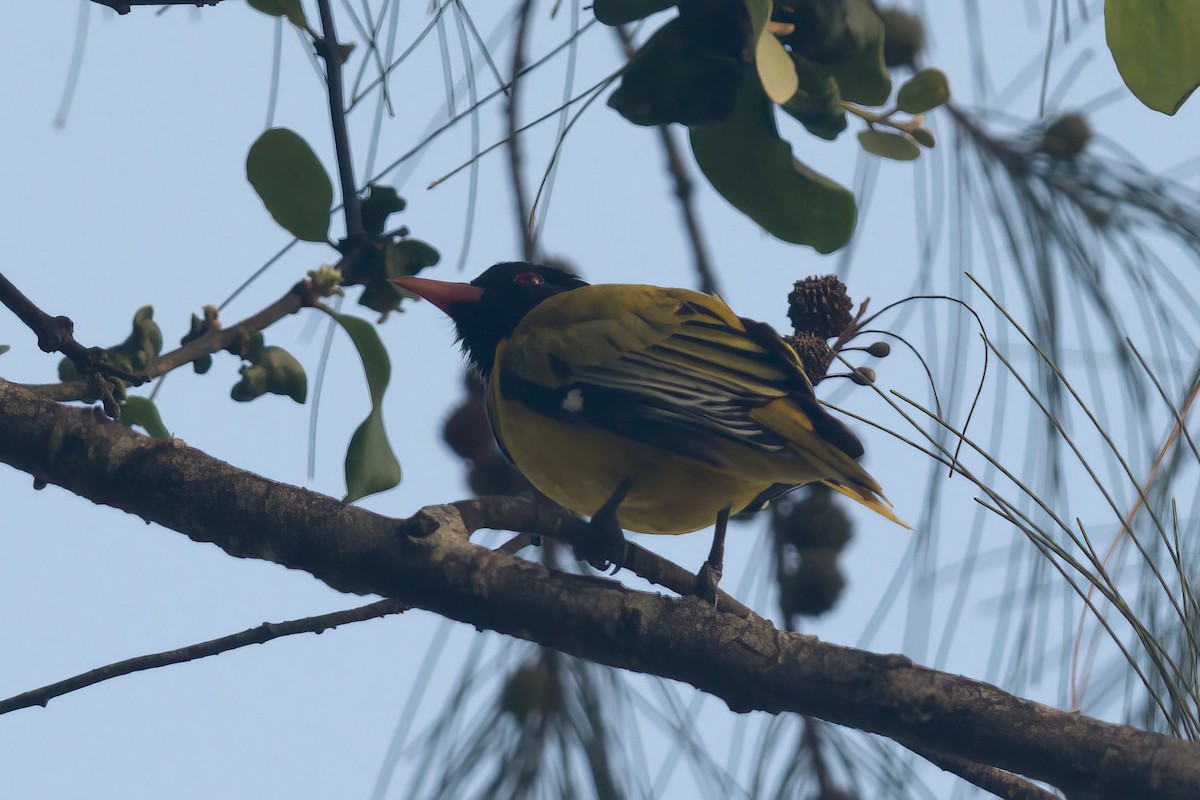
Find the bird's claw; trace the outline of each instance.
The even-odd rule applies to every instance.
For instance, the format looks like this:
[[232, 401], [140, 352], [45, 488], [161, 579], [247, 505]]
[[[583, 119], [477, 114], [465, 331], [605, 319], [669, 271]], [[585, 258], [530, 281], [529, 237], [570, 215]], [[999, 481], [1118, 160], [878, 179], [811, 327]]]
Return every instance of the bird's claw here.
[[705, 561], [697, 576], [695, 594], [701, 599], [710, 603], [715, 607], [717, 603], [719, 582], [722, 575], [722, 568], [713, 565], [710, 561]]

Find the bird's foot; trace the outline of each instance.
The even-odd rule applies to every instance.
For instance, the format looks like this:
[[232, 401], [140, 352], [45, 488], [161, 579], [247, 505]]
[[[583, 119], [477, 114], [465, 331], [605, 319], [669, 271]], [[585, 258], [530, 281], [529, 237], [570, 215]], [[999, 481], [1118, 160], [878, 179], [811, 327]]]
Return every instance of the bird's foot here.
[[718, 587], [722, 574], [722, 567], [706, 560], [697, 575], [695, 594], [701, 599], [716, 606], [718, 597]]
[[702, 599], [716, 607], [717, 601], [718, 584], [722, 575], [725, 537], [728, 520], [732, 508], [726, 507], [719, 512], [716, 521], [713, 542], [708, 556], [697, 576], [695, 594]]
[[586, 561], [597, 570], [604, 571], [611, 567], [610, 574], [614, 574], [626, 564], [626, 541], [617, 516], [617, 508], [628, 493], [631, 484], [626, 480], [620, 484], [612, 496], [592, 518], [589, 524], [590, 534], [586, 542], [575, 546], [575, 554], [578, 559]]

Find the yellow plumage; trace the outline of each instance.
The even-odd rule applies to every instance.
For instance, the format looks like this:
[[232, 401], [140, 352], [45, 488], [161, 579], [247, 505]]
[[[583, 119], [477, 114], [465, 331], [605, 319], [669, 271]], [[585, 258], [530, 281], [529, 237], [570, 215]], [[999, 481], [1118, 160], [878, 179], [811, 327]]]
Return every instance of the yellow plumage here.
[[624, 480], [631, 488], [616, 512], [622, 528], [645, 533], [674, 534], [706, 528], [727, 507], [738, 513], [772, 486], [822, 482], [903, 526], [882, 496], [880, 487], [847, 450], [858, 442], [819, 407], [794, 351], [764, 325], [739, 319], [721, 300], [688, 290], [636, 285], [593, 285], [557, 293], [536, 304], [496, 346], [486, 400], [497, 439], [534, 487], [568, 508], [589, 515], [600, 509]]

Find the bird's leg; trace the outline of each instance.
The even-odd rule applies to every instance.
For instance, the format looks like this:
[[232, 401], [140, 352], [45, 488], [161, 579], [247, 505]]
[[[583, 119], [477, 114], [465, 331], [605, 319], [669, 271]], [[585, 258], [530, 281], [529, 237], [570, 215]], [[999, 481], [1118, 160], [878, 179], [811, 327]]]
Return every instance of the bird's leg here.
[[592, 531], [588, 542], [583, 546], [575, 546], [576, 557], [587, 562], [596, 569], [604, 571], [612, 565], [614, 573], [624, 565], [626, 541], [617, 517], [617, 509], [628, 494], [633, 484], [632, 479], [624, 479], [616, 488], [612, 495], [592, 517], [589, 525]]
[[717, 588], [722, 574], [723, 566], [724, 546], [726, 530], [731, 508], [727, 506], [719, 512], [716, 521], [713, 540], [709, 555], [697, 576], [696, 593], [701, 599], [712, 602], [715, 607], [717, 599]]

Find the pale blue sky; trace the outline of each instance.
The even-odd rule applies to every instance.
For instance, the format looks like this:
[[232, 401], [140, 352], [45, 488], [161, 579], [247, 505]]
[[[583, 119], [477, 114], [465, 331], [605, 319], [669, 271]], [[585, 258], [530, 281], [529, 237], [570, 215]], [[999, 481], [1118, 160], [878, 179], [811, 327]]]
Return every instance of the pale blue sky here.
[[[185, 333], [189, 314], [220, 300], [287, 241], [244, 180], [244, 155], [266, 120], [275, 24], [235, 0], [211, 8], [139, 9], [124, 17], [94, 5], [79, 84], [64, 128], [53, 124], [72, 53], [79, 3], [24, 3], [14, 12], [0, 67], [8, 77], [0, 207], [7, 232], [3, 272], [50, 313], [71, 315], [81, 342], [107, 346], [125, 337], [134, 310], [151, 303], [170, 347]], [[124, 677], [0, 719], [0, 796], [18, 798], [367, 797], [437, 617], [412, 612], [315, 636], [294, 637], [181, 666]], [[0, 467], [0, 505], [7, 511], [0, 535], [0, 696], [12, 695], [113, 661], [205, 640], [255, 626], [368, 602], [334, 592], [306, 574], [239, 559], [52, 487], [34, 493], [29, 476]], [[695, 285], [654, 132], [634, 127], [597, 102], [566, 141], [543, 240], [546, 252], [570, 259], [593, 281]], [[243, 406], [227, 400], [238, 362], [221, 354], [208, 376], [174, 373], [158, 394], [162, 417], [176, 437], [240, 467], [340, 497], [342, 451], [367, 408], [366, 388], [353, 350], [337, 336], [324, 389], [315, 480], [305, 475], [309, 407], [271, 396]], [[440, 424], [459, 395], [460, 364], [450, 325], [428, 304], [388, 321], [381, 331], [394, 363], [385, 419], [406, 475], [399, 488], [362, 504], [401, 517], [428, 503], [467, 497], [462, 465], [440, 442]], [[914, 235], [913, 174], [941, 181], [940, 151], [915, 165], [884, 163], [859, 235], [850, 276], [850, 294], [882, 304], [903, 296], [923, 269], [941, 291], [953, 290], [972, 263], [952, 263], [944, 241], [933, 264], [923, 264]], [[835, 269], [840, 260], [774, 242], [698, 182], [699, 203], [726, 300], [740, 313], [784, 327], [785, 294], [794, 279]], [[399, 220], [444, 253], [437, 275], [451, 278], [461, 249], [468, 180], [465, 172], [429, 192], [423, 187], [470, 156], [469, 126], [465, 122], [433, 145], [398, 187], [410, 204]], [[851, 582], [840, 606], [811, 629], [823, 638], [854, 645], [911, 540], [892, 526], [855, 511], [859, 526], [842, 562]], [[446, 100], [435, 36], [394, 77], [395, 118], [383, 124], [377, 165], [409, 149]], [[1198, 102], [1170, 121], [1126, 99], [1101, 110], [1096, 125], [1161, 169], [1191, 157]], [[291, 30], [286, 30], [276, 123], [297, 129], [334, 170], [323, 89]], [[518, 255], [503, 150], [480, 164], [480, 200], [465, 277]], [[917, 522], [928, 465], [922, 457], [858, 425], [872, 469], [904, 518]], [[1045, 36], [1019, 3], [986, 19], [988, 53], [997, 90], [1042, 52]], [[1120, 86], [1096, 20], [1084, 26], [1074, 19], [1073, 39], [1051, 73], [1052, 89], [1080, 54], [1091, 53], [1080, 79], [1066, 92], [1066, 108]], [[306, 271], [336, 259], [326, 247], [296, 246], [223, 313], [226, 323], [247, 316], [283, 292]], [[965, 609], [970, 619], [945, 668], [982, 677], [989, 629], [1003, 587], [980, 586]], [[23, 382], [52, 381], [57, 359], [39, 353], [30, 334], [5, 312], [0, 315], [0, 375]], [[959, 8], [940, 9], [929, 61], [950, 73], [956, 97], [971, 98], [966, 44]], [[315, 375], [325, 323], [309, 313], [286, 320], [267, 331], [267, 342], [288, 348]], [[850, 185], [858, 155], [852, 134], [829, 146], [790, 128], [800, 155]], [[964, 481], [948, 484], [938, 562], [952, 576], [962, 545], [947, 536], [967, 529], [973, 494]], [[581, 39], [576, 87], [588, 87], [618, 64], [615, 37], [598, 26]], [[525, 120], [558, 105], [566, 57], [549, 64], [524, 89]], [[728, 588], [763, 551], [755, 526], [734, 530], [728, 549]], [[693, 569], [704, 559], [709, 539], [639, 537], [639, 542]], [[923, 397], [915, 361], [895, 356], [879, 366], [881, 381]], [[535, 29], [533, 53], [546, 52], [570, 30], [569, 9], [550, 22], [544, 4]], [[541, 174], [557, 128], [551, 122], [525, 137], [530, 175]], [[870, 646], [898, 651], [905, 645], [903, 601]], [[351, 116], [360, 173], [368, 153], [373, 100]], [[1036, 115], [1040, 73], [1035, 69], [1008, 110], [1026, 120]], [[399, 48], [424, 26], [426, 3], [412, 3], [401, 11]], [[484, 146], [503, 136], [502, 106], [494, 101], [480, 115]], [[889, 425], [883, 405], [859, 389], [838, 400]], [[1001, 553], [1017, 534], [993, 521], [979, 542], [984, 553]], [[935, 632], [954, 602], [948, 590], [933, 596]], [[476, 633], [458, 626], [450, 650], [459, 653]], [[728, 715], [713, 712], [715, 739], [727, 737]], [[491, 32], [499, 19], [481, 8], [478, 27]], [[931, 662], [937, 639], [913, 656]], [[1054, 701], [1057, 677], [1038, 690]], [[483, 93], [495, 87], [485, 70], [478, 78]], [[443, 680], [431, 687], [431, 705], [447, 687]], [[995, 560], [982, 568], [984, 576], [1001, 574]], [[341, 37], [360, 39], [343, 21]]]

